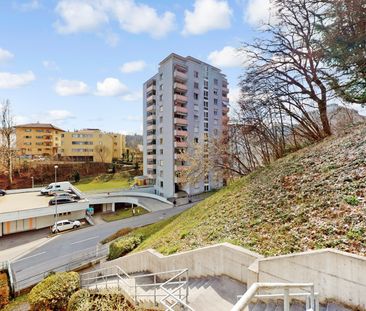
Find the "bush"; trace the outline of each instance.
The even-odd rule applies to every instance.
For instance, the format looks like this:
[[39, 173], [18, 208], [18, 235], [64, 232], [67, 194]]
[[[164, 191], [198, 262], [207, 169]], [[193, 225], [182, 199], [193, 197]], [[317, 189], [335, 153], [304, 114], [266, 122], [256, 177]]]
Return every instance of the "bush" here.
[[133, 230], [129, 227], [125, 228], [123, 228], [119, 230], [113, 234], [109, 236], [100, 242], [103, 244], [105, 244], [114, 240], [118, 238], [126, 235], [132, 231]]
[[350, 195], [348, 196], [347, 196], [344, 198], [345, 202], [349, 204], [349, 205], [356, 206], [360, 204], [360, 200], [355, 196], [354, 195]]
[[91, 305], [90, 294], [88, 290], [85, 289], [81, 289], [76, 292], [72, 294], [68, 303], [67, 310], [70, 311], [80, 311], [87, 310], [91, 309]]
[[9, 287], [8, 284], [8, 278], [6, 273], [2, 272], [0, 272], [0, 309], [9, 303], [10, 293]]
[[143, 240], [143, 235], [128, 235], [124, 237], [118, 239], [110, 244], [109, 251], [109, 260], [112, 260], [125, 255], [134, 249], [139, 245], [140, 245]]
[[77, 183], [80, 181], [80, 173], [77, 171], [75, 171], [73, 175], [74, 182]]
[[73, 293], [80, 288], [80, 281], [78, 273], [74, 272], [64, 272], [60, 273], [56, 273], [49, 276], [41, 282], [34, 287], [29, 294], [28, 299], [31, 306], [31, 310], [41, 311], [54, 310], [66, 310], [69, 300]]

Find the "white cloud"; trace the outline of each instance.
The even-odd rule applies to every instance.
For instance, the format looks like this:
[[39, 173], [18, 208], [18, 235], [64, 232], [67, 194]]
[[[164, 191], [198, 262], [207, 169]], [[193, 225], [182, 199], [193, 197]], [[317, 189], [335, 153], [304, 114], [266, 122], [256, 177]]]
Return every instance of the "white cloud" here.
[[128, 94], [122, 96], [122, 100], [130, 102], [133, 102], [138, 101], [142, 99], [142, 91], [140, 92], [132, 92]]
[[90, 1], [62, 0], [57, 4], [56, 8], [56, 12], [60, 17], [62, 21], [58, 20], [55, 24], [56, 29], [59, 33], [64, 34], [93, 31], [99, 28], [103, 24], [108, 23], [108, 17], [105, 12], [99, 9]]
[[271, 4], [271, 0], [249, 0], [245, 9], [244, 16], [245, 21], [254, 26], [260, 26], [264, 24], [268, 24], [271, 21], [275, 21], [276, 19], [274, 15], [273, 8]]
[[124, 73], [131, 73], [141, 71], [146, 67], [146, 63], [142, 60], [137, 60], [139, 61], [133, 61], [124, 63], [121, 67], [120, 70]]
[[26, 12], [27, 11], [31, 11], [36, 10], [40, 8], [41, 8], [41, 6], [40, 1], [36, 0], [32, 0], [30, 1], [19, 4], [20, 3], [14, 3], [14, 8], [18, 10]]
[[240, 67], [244, 66], [247, 60], [246, 56], [241, 52], [240, 52], [235, 48], [231, 46], [226, 46], [221, 50], [216, 50], [212, 52], [208, 55], [208, 61], [213, 65], [219, 67]]
[[59, 80], [56, 84], [54, 89], [57, 94], [61, 96], [65, 96], [82, 95], [87, 94], [89, 90], [87, 84], [82, 81], [70, 80]]
[[14, 58], [14, 56], [10, 51], [0, 48], [0, 63], [9, 61], [10, 59]]
[[175, 28], [175, 15], [171, 12], [167, 11], [159, 15], [154, 8], [145, 4], [137, 3], [133, 0], [114, 0], [104, 1], [82, 0], [61, 0], [56, 7], [56, 12], [60, 18], [54, 25], [59, 33], [74, 33], [84, 31], [93, 31], [97, 30], [103, 25], [107, 23], [111, 20], [115, 20], [119, 22], [121, 28], [125, 31], [138, 34], [141, 33], [148, 33], [151, 37], [160, 38], [164, 36]]
[[58, 65], [53, 61], [51, 60], [44, 60], [43, 62], [42, 60], [42, 65], [47, 69], [51, 70], [55, 70], [58, 71], [59, 69]]
[[28, 72], [18, 74], [6, 72], [0, 72], [0, 89], [12, 89], [20, 87], [26, 85], [35, 80], [35, 76], [32, 71], [26, 71]]
[[227, 1], [225, 0], [196, 0], [194, 6], [194, 11], [185, 10], [185, 25], [183, 31], [184, 36], [189, 34], [196, 35], [202, 34], [215, 29], [228, 29], [231, 25], [231, 21], [232, 11]]
[[97, 82], [97, 88], [96, 95], [103, 96], [116, 96], [124, 94], [128, 92], [128, 87], [121, 82], [117, 79], [115, 78], [109, 77], [100, 82]]
[[54, 121], [62, 121], [75, 118], [75, 117], [70, 111], [64, 110], [52, 110], [48, 111], [46, 116], [49, 120]]

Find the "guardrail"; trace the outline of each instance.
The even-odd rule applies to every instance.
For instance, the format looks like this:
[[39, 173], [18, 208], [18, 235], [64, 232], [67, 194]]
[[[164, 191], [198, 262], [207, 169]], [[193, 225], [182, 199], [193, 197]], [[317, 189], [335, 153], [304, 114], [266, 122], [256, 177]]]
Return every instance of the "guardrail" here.
[[[70, 256], [57, 257], [57, 259], [68, 258], [68, 263], [61, 265], [55, 265], [51, 268], [39, 273], [32, 274], [25, 278], [20, 279], [17, 275], [17, 271], [13, 271], [14, 276], [13, 289], [14, 293], [20, 292], [22, 290], [30, 287], [38, 283], [50, 274], [54, 272], [60, 272], [71, 271], [76, 270], [84, 266], [93, 262], [98, 261], [104, 258], [108, 255], [108, 246], [98, 246], [88, 249], [84, 250], [69, 258]], [[34, 266], [28, 270], [34, 270], [35, 268]], [[24, 273], [28, 271], [22, 270], [20, 272]], [[40, 265], [47, 265], [45, 262]]]
[[[159, 302], [168, 309], [165, 310], [175, 310], [174, 307], [179, 306], [189, 310], [194, 311], [188, 304], [188, 269], [175, 270], [137, 275], [130, 276], [118, 266], [113, 266], [81, 274], [81, 287], [92, 289], [96, 289], [116, 287], [120, 290], [122, 290], [133, 299], [136, 304], [146, 299], [153, 302], [157, 306]], [[161, 281], [168, 279], [167, 281]]]
[[[255, 297], [256, 298], [267, 299], [282, 298], [283, 300], [284, 311], [290, 311], [290, 298], [305, 298], [306, 306], [306, 310], [319, 311], [319, 305], [318, 294], [314, 290], [314, 283], [254, 283], [245, 293], [239, 300], [231, 310], [232, 311], [236, 311], [249, 310], [249, 305]], [[261, 290], [278, 290], [282, 292], [276, 293], [263, 294], [257, 293]], [[298, 292], [292, 293], [290, 292], [292, 289], [303, 290], [303, 292]]]

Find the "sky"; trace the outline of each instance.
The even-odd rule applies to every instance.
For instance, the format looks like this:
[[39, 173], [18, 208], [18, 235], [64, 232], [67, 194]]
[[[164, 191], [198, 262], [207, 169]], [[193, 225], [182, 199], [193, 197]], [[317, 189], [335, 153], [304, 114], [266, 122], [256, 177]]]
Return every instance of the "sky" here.
[[227, 75], [230, 91], [230, 99], [234, 102], [238, 95], [238, 83], [245, 57], [236, 51], [242, 42], [252, 40], [261, 21], [268, 18], [268, 0], [81, 0], [0, 0], [0, 101], [10, 100], [15, 123], [42, 122], [52, 123], [66, 130], [93, 128], [129, 134], [142, 133], [142, 84], [157, 71], [159, 62], [172, 52], [185, 56], [189, 55], [218, 67]]

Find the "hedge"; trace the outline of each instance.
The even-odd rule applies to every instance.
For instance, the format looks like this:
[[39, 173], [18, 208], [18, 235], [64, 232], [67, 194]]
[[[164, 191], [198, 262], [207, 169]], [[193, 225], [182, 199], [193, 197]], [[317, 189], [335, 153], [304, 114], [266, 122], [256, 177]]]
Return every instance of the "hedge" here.
[[80, 281], [79, 274], [75, 272], [63, 272], [59, 273], [56, 273], [49, 276], [34, 287], [28, 295], [28, 299], [31, 306], [31, 310], [37, 311], [58, 310], [66, 310], [69, 300], [73, 293], [77, 291], [80, 287]]
[[134, 249], [139, 245], [140, 245], [143, 240], [143, 235], [128, 235], [126, 236], [118, 239], [110, 244], [109, 251], [109, 255], [108, 259], [111, 260], [121, 257], [128, 253]]
[[0, 272], [0, 309], [9, 303], [10, 293], [10, 291], [8, 283], [8, 278], [6, 273], [4, 272]]

